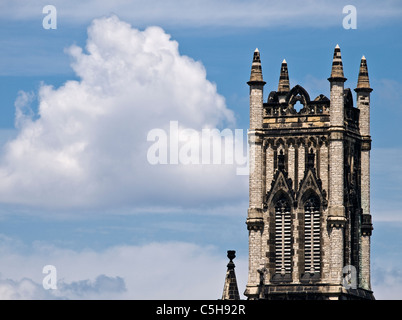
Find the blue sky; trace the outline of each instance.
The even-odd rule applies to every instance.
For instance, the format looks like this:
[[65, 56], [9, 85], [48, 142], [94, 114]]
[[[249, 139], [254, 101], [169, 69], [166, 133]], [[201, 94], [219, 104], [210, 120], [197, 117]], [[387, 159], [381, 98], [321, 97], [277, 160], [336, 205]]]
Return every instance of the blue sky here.
[[[195, 131], [205, 127], [248, 129], [248, 81], [253, 51], [257, 46], [261, 53], [263, 75], [266, 82], [264, 97], [277, 88], [281, 61], [287, 59], [291, 86], [301, 84], [313, 98], [322, 93], [329, 97], [329, 77], [334, 46], [340, 44], [347, 87], [355, 88], [361, 56], [366, 55], [372, 89], [371, 126], [372, 139], [371, 204], [374, 227], [372, 239], [372, 282], [375, 296], [379, 299], [402, 299], [402, 215], [401, 211], [402, 167], [401, 119], [402, 79], [399, 62], [401, 53], [402, 5], [397, 1], [340, 1], [306, 1], [302, 7], [295, 1], [121, 1], [113, 4], [104, 1], [52, 1], [57, 10], [57, 30], [45, 30], [42, 26], [44, 1], [4, 1], [0, 6], [0, 142], [2, 146], [0, 157], [0, 248], [3, 262], [0, 271], [0, 292], [3, 298], [179, 298], [220, 298], [227, 264], [226, 250], [235, 249], [240, 292], [244, 290], [247, 273], [248, 243], [245, 221], [248, 203], [247, 176], [237, 176], [233, 165], [199, 166], [167, 165], [151, 166], [146, 160], [144, 151], [148, 147], [147, 132], [153, 128], [166, 128], [171, 120]], [[57, 268], [59, 289], [46, 291], [42, 288], [43, 266], [50, 264]], [[343, 29], [344, 5], [355, 5], [357, 12], [357, 29]], [[151, 58], [142, 54], [139, 45], [146, 52], [156, 53]], [[154, 288], [163, 281], [157, 294]]]

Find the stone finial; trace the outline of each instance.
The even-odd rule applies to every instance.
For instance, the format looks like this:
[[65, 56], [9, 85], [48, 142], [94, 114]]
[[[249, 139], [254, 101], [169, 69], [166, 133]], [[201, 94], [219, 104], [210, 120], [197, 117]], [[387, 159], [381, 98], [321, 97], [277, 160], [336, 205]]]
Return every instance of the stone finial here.
[[227, 253], [227, 257], [229, 258], [230, 262], [233, 262], [233, 259], [237, 256], [235, 255], [236, 251], [234, 250], [228, 250]]
[[370, 89], [371, 91], [369, 80], [367, 64], [366, 58], [363, 56], [360, 63], [360, 67], [359, 71], [357, 87], [356, 89]]
[[331, 76], [328, 80], [337, 80], [346, 81], [346, 78], [344, 78], [343, 65], [342, 63], [341, 52], [339, 45], [337, 44], [334, 50], [334, 53], [332, 65]]
[[278, 89], [277, 91], [281, 93], [285, 93], [289, 92], [290, 88], [289, 80], [287, 63], [285, 59], [284, 59], [281, 66], [281, 70], [280, 75]]
[[227, 266], [227, 270], [224, 287], [222, 298], [222, 300], [240, 300], [240, 297], [238, 289], [237, 281], [235, 273], [235, 265], [232, 260], [236, 257], [235, 252], [234, 250], [228, 250], [227, 252], [227, 256], [230, 260]]
[[265, 84], [265, 82], [263, 80], [261, 64], [260, 53], [258, 49], [257, 47], [254, 53], [251, 71], [250, 80], [248, 83], [248, 84], [259, 83]]

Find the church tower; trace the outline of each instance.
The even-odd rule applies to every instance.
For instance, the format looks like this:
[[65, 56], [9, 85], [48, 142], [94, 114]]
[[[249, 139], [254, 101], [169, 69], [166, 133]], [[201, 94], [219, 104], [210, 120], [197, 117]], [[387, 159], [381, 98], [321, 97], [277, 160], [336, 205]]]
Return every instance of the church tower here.
[[[248, 133], [250, 162], [249, 189], [249, 208], [246, 222], [249, 235], [249, 272], [245, 295], [250, 299], [374, 299], [370, 282], [370, 239], [372, 228], [370, 205], [370, 151], [371, 147], [370, 126], [370, 86], [366, 58], [361, 59], [356, 91], [357, 107], [353, 106], [352, 90], [344, 88], [345, 80], [340, 49], [337, 44], [334, 53], [329, 81], [330, 89], [330, 99], [321, 94], [312, 101], [306, 90], [300, 85], [290, 88], [287, 61], [282, 62], [277, 92], [271, 91], [265, 103], [263, 99], [263, 90], [266, 83], [263, 79], [260, 52], [256, 48], [253, 58], [250, 80], [250, 129]], [[300, 110], [296, 106], [297, 102], [301, 104]]]

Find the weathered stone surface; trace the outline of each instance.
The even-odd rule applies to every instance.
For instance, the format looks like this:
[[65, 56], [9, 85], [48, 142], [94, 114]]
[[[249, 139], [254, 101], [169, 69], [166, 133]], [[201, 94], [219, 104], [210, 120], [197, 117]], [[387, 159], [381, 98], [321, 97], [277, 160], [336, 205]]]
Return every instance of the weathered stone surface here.
[[[254, 52], [250, 82], [250, 128], [249, 139], [250, 149], [249, 206], [247, 222], [249, 233], [249, 274], [245, 294], [250, 299], [373, 299], [370, 282], [370, 239], [372, 228], [370, 208], [370, 91], [366, 61], [361, 61], [358, 86], [355, 90], [357, 95], [357, 107], [353, 106], [352, 90], [343, 88], [345, 81], [340, 49], [337, 45], [334, 52], [330, 81], [330, 99], [321, 94], [311, 102], [308, 92], [298, 84], [290, 90], [287, 65], [284, 60], [281, 67], [278, 90], [270, 92], [267, 103], [263, 101], [264, 82], [262, 76], [260, 51]], [[345, 275], [343, 271], [346, 264], [352, 265], [357, 273], [357, 288], [349, 288], [344, 284]], [[294, 106], [298, 100], [304, 107], [297, 111]]]

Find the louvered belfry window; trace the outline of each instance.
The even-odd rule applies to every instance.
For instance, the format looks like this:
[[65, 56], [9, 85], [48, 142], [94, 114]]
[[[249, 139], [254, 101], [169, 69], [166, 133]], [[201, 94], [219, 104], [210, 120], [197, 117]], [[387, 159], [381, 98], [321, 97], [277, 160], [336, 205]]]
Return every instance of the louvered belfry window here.
[[305, 245], [304, 251], [305, 259], [305, 273], [314, 274], [320, 272], [320, 250], [321, 252], [320, 243], [320, 210], [318, 201], [316, 198], [312, 197], [305, 202], [304, 211], [305, 209], [305, 218], [304, 231]]
[[276, 203], [275, 210], [275, 273], [282, 275], [291, 274], [291, 217], [290, 206], [287, 200], [283, 198]]

